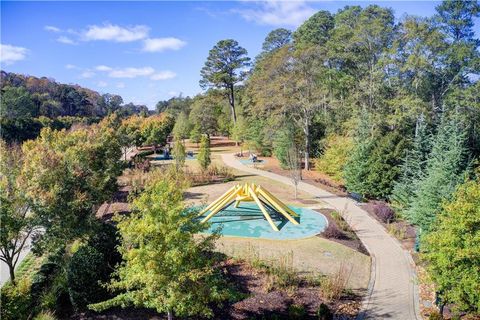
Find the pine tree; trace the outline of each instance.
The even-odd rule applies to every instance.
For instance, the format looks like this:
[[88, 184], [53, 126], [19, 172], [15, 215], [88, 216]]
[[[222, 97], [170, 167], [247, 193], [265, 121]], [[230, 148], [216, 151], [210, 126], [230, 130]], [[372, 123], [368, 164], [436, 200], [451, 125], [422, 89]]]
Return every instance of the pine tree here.
[[201, 129], [199, 124], [195, 124], [192, 129], [190, 133], [190, 138], [192, 142], [197, 143], [197, 148], [200, 141], [201, 137]]
[[345, 166], [344, 174], [345, 182], [348, 191], [357, 193], [363, 196], [368, 193], [368, 188], [366, 181], [369, 171], [367, 165], [373, 146], [373, 142], [370, 125], [370, 116], [365, 110], [361, 116], [356, 136], [354, 140], [354, 147], [351, 156]]
[[420, 227], [422, 231], [429, 232], [441, 207], [443, 201], [450, 199], [458, 184], [462, 182], [465, 176], [467, 166], [466, 137], [465, 130], [462, 124], [455, 118], [448, 119], [444, 114], [433, 142], [432, 150], [427, 160], [425, 173], [425, 177], [415, 185], [416, 191], [410, 208], [406, 211], [406, 215], [409, 220]]
[[392, 194], [390, 198], [392, 205], [396, 208], [399, 213], [405, 212], [410, 206], [415, 194], [417, 183], [423, 179], [425, 172], [426, 161], [431, 149], [431, 138], [423, 114], [417, 119], [415, 135], [411, 148], [408, 150], [400, 170], [401, 174], [399, 180], [395, 185]]
[[396, 131], [392, 131], [383, 134], [375, 140], [374, 147], [370, 155], [366, 165], [368, 169], [368, 174], [364, 183], [365, 187], [364, 193], [369, 197], [385, 199], [391, 194], [394, 184], [400, 173], [401, 160], [404, 156], [404, 152], [406, 147], [406, 140], [400, 132]]
[[188, 137], [191, 129], [188, 117], [185, 112], [181, 112], [178, 116], [175, 122], [175, 124], [173, 128], [173, 132], [174, 136], [178, 136], [182, 140]]
[[174, 137], [174, 144], [172, 152], [177, 170], [181, 168], [184, 164], [185, 163], [186, 153], [184, 144], [183, 144], [180, 136], [176, 135]]
[[202, 169], [205, 170], [207, 169], [211, 162], [210, 153], [210, 142], [209, 137], [205, 135], [201, 137], [200, 148], [198, 155], [198, 160], [200, 164]]

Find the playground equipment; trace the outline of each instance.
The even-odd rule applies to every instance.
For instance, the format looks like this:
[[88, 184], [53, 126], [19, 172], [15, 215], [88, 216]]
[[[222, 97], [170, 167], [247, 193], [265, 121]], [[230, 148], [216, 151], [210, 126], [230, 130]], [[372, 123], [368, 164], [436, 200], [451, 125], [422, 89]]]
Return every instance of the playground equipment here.
[[243, 186], [239, 184], [235, 185], [199, 213], [199, 217], [210, 211], [210, 213], [200, 222], [202, 223], [206, 222], [215, 215], [228, 207], [233, 203], [235, 203], [235, 208], [237, 208], [241, 202], [255, 202], [258, 206], [266, 219], [275, 231], [279, 231], [278, 227], [275, 225], [269, 212], [277, 214], [284, 217], [297, 226], [300, 223], [295, 219], [300, 216], [292, 210], [269, 192], [260, 186], [252, 183], [245, 183]]

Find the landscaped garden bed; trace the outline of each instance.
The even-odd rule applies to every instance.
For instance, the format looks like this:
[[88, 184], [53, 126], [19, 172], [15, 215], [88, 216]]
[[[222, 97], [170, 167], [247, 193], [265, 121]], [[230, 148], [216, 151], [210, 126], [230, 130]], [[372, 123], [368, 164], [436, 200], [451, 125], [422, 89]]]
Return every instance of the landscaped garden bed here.
[[328, 222], [328, 226], [326, 230], [322, 232], [319, 236], [341, 244], [358, 251], [369, 256], [368, 252], [358, 237], [348, 224], [343, 218], [336, 210], [326, 208], [317, 210], [323, 214], [327, 218]]

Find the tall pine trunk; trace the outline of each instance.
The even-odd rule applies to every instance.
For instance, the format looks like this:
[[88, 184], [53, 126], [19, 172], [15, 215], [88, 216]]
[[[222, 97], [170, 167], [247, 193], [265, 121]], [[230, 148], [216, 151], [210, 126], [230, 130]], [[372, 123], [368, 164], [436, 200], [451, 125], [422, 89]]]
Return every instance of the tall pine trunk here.
[[309, 121], [307, 116], [305, 119], [304, 127], [305, 141], [305, 149], [304, 154], [305, 160], [304, 158], [305, 163], [305, 167], [304, 165], [305, 170], [310, 170], [309, 162], [310, 144], [310, 138]]
[[[234, 87], [232, 84], [229, 88], [229, 99], [232, 115], [233, 124], [235, 127], [237, 120], [237, 119], [235, 107]], [[236, 146], [240, 145], [239, 144], [238, 141], [235, 141]]]

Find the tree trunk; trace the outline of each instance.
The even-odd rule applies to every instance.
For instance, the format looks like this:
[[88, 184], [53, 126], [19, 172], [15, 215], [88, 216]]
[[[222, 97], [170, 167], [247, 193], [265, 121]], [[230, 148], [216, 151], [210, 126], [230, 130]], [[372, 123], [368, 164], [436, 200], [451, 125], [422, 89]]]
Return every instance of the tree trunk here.
[[229, 99], [230, 105], [231, 107], [232, 117], [234, 125], [235, 125], [237, 120], [235, 108], [234, 88], [234, 86], [233, 85], [230, 86]]
[[8, 265], [10, 277], [10, 280], [14, 286], [16, 285], [14, 269], [14, 266], [10, 263], [6, 264]]
[[167, 314], [167, 319], [169, 320], [173, 320], [173, 315], [171, 311], [168, 311]]
[[[234, 126], [236, 125], [237, 119], [235, 108], [235, 102], [234, 91], [234, 87], [232, 84], [229, 89], [230, 89], [229, 96], [229, 100], [232, 114], [232, 118]], [[235, 141], [236, 146], [239, 146], [238, 141]]]
[[310, 170], [309, 161], [310, 144], [310, 140], [309, 133], [310, 135], [309, 128], [309, 123], [307, 118], [305, 121], [304, 133], [305, 135], [305, 153], [304, 151], [305, 157], [305, 170]]

